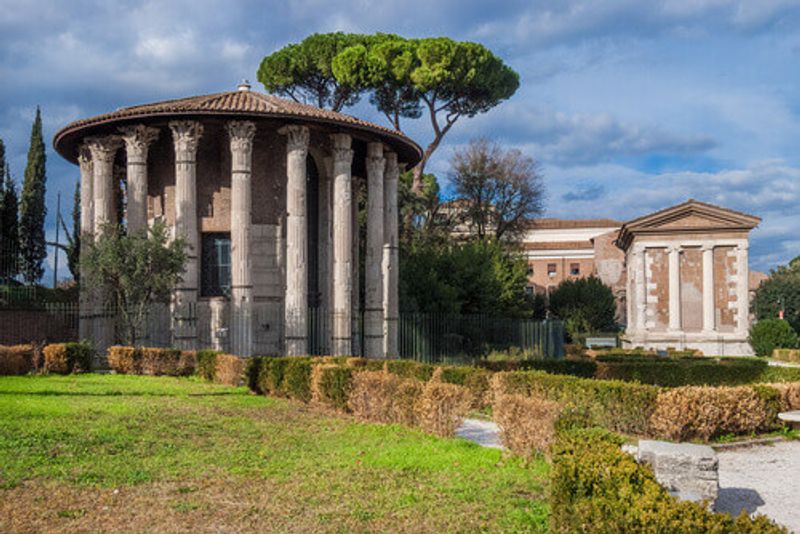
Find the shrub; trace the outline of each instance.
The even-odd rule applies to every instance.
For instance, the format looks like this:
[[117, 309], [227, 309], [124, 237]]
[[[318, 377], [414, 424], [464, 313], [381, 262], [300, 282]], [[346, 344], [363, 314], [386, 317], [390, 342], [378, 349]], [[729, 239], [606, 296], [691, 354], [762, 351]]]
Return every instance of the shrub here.
[[676, 359], [668, 358], [657, 359], [649, 358], [625, 358], [614, 360], [598, 360], [596, 378], [601, 379], [613, 379], [638, 382], [667, 387], [677, 387], [689, 385], [741, 385], [760, 381], [767, 365], [765, 361], [752, 358], [680, 358]]
[[713, 437], [725, 434], [748, 434], [761, 430], [768, 430], [776, 425], [776, 407], [774, 403], [779, 402], [779, 395], [775, 389], [770, 391], [767, 387], [756, 388], [747, 386], [731, 387], [715, 387], [689, 386], [662, 391], [658, 396], [656, 409], [651, 418], [653, 432], [657, 435], [670, 439], [683, 441], [693, 439], [708, 440]]
[[326, 363], [313, 365], [310, 377], [311, 400], [323, 404], [342, 411], [346, 410], [348, 406], [348, 399], [352, 384], [353, 368], [345, 367], [332, 363]]
[[262, 367], [259, 373], [259, 379], [260, 389], [266, 394], [277, 396], [284, 396], [283, 384], [285, 371], [288, 362], [288, 358], [270, 357], [265, 357], [262, 363]]
[[248, 388], [253, 392], [257, 394], [264, 394], [267, 392], [263, 390], [260, 378], [266, 357], [252, 357], [247, 360], [245, 371], [245, 375]]
[[789, 323], [780, 319], [764, 319], [754, 324], [750, 330], [749, 341], [753, 349], [758, 356], [770, 356], [776, 348], [796, 348], [798, 343], [798, 338], [797, 334]]
[[471, 395], [465, 387], [445, 383], [435, 380], [431, 380], [424, 386], [415, 406], [415, 413], [417, 417], [419, 426], [424, 430], [433, 434], [446, 437], [453, 435], [462, 422], [470, 407]]
[[560, 407], [558, 403], [547, 400], [542, 396], [504, 395], [499, 395], [493, 407], [493, 417], [500, 429], [501, 440], [508, 449], [517, 454], [526, 458], [530, 458], [536, 453], [548, 453], [555, 435], [555, 424], [560, 412]]
[[289, 358], [290, 361], [286, 364], [282, 386], [284, 393], [290, 397], [307, 403], [311, 398], [310, 381], [311, 369], [312, 365], [309, 359], [301, 358]]
[[182, 369], [182, 352], [177, 349], [153, 348], [148, 347], [140, 349], [141, 357], [141, 374], [153, 376], [160, 376], [164, 375], [171, 376], [179, 376], [184, 369]]
[[800, 383], [777, 383], [768, 385], [777, 392], [779, 396], [780, 410], [782, 412], [787, 411], [800, 410]]
[[553, 374], [569, 375], [587, 378], [591, 378], [595, 376], [597, 366], [595, 362], [589, 359], [549, 360], [551, 359], [530, 359], [532, 360], [482, 361], [477, 364], [481, 367], [493, 371], [539, 370]]
[[0, 375], [22, 375], [34, 371], [34, 347], [31, 345], [16, 345], [14, 346], [0, 346]]
[[781, 349], [774, 349], [772, 354], [772, 358], [783, 361], [796, 363], [800, 363], [800, 349], [788, 349], [785, 348]]
[[659, 389], [653, 386], [619, 381], [598, 380], [548, 374], [540, 371], [497, 372], [491, 379], [491, 390], [492, 402], [496, 403], [501, 394], [520, 394], [526, 396], [538, 394], [549, 400], [558, 402], [574, 422], [580, 420], [591, 426], [599, 426], [612, 431], [640, 435], [647, 435], [650, 427], [650, 419], [655, 408]]
[[48, 373], [67, 374], [75, 372], [87, 372], [91, 370], [93, 354], [93, 350], [89, 344], [71, 342], [46, 345], [44, 349], [44, 371]]
[[107, 357], [108, 363], [112, 370], [118, 373], [125, 374], [142, 374], [141, 363], [141, 350], [136, 348], [127, 346], [112, 346], [107, 349]]
[[414, 379], [401, 379], [397, 386], [392, 405], [392, 421], [409, 426], [417, 426], [419, 422], [417, 407], [418, 403], [423, 391], [424, 383]]
[[638, 464], [634, 458], [620, 449], [622, 441], [619, 437], [599, 429], [561, 432], [553, 447], [549, 498], [551, 530], [555, 533], [594, 532], [608, 533], [625, 532], [721, 532], [739, 534], [762, 532], [768, 534], [787, 532], [762, 516], [750, 519], [745, 512], [736, 519], [727, 514], [716, 514], [707, 510], [703, 504], [679, 501], [658, 483], [650, 467]]
[[221, 352], [207, 349], [205, 350], [201, 350], [196, 353], [196, 359], [197, 363], [196, 370], [197, 374], [202, 378], [208, 381], [214, 381], [216, 370], [216, 358]]
[[[423, 381], [428, 381], [431, 377], [435, 368], [433, 365], [416, 362], [412, 360], [388, 360], [384, 362], [387, 370], [403, 378], [411, 378]], [[378, 359], [377, 363], [381, 362]]]
[[245, 379], [245, 371], [247, 364], [246, 359], [234, 355], [226, 354], [217, 354], [215, 361], [215, 368], [214, 381], [218, 383], [233, 386], [241, 386]]
[[[398, 411], [395, 406], [399, 396], [398, 388], [403, 380], [396, 375], [381, 371], [361, 371], [353, 375], [350, 393], [348, 399], [348, 407], [356, 417], [368, 421], [382, 423], [388, 423], [397, 422]], [[413, 412], [413, 401], [408, 411]]]
[[610, 287], [604, 284], [598, 277], [592, 276], [586, 278], [568, 279], [561, 282], [554, 291], [550, 292], [549, 301], [550, 310], [558, 317], [564, 320], [567, 331], [572, 335], [581, 332], [613, 332], [617, 330], [615, 318], [616, 309], [615, 298]]

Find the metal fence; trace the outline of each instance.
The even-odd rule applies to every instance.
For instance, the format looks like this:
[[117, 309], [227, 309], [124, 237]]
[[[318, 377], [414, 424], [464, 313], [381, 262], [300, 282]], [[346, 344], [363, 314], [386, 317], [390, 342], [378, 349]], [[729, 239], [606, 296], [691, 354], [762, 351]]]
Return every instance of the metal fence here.
[[[546, 358], [562, 358], [564, 330], [562, 322], [475, 315], [401, 313], [398, 325], [399, 357], [432, 363], [447, 362], [467, 362], [482, 358], [494, 351], [516, 350], [533, 357]], [[156, 304], [149, 307], [137, 338], [139, 345], [159, 347], [180, 346], [179, 339], [190, 338], [195, 348], [208, 348], [236, 353], [237, 348], [249, 344], [252, 353], [260, 355], [280, 355], [285, 353], [284, 337], [286, 322], [282, 305], [263, 306], [245, 310], [228, 309], [225, 313], [215, 315], [208, 306], [191, 305], [176, 309], [166, 304]], [[35, 342], [76, 341], [79, 337], [79, 307], [76, 302], [42, 304], [26, 307], [0, 307], [0, 344]], [[331, 355], [331, 315], [321, 308], [310, 308], [306, 314], [307, 336], [307, 352], [311, 355]], [[96, 318], [107, 321], [114, 331], [113, 342], [122, 342], [126, 332], [114, 308], [108, 308], [92, 313]], [[353, 355], [363, 355], [363, 312], [353, 315]]]

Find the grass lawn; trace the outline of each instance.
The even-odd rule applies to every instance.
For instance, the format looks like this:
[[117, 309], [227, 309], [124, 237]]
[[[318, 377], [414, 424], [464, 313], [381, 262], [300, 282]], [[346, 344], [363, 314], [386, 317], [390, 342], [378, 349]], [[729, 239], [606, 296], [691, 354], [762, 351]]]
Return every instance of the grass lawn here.
[[479, 447], [459, 439], [441, 439], [404, 427], [363, 424], [346, 417], [324, 414], [294, 402], [250, 395], [245, 389], [208, 384], [192, 379], [91, 374], [66, 376], [0, 377], [0, 532], [129, 531], [191, 532], [218, 531], [347, 532], [546, 531], [547, 509], [544, 500], [547, 465], [542, 461], [525, 466], [517, 459], [504, 459], [499, 451]]

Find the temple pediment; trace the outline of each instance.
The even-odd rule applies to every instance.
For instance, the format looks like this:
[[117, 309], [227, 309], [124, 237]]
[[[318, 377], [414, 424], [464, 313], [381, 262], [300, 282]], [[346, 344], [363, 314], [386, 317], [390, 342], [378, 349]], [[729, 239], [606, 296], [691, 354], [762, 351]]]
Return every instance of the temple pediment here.
[[640, 234], [667, 233], [682, 233], [742, 231], [749, 231], [758, 225], [760, 218], [743, 213], [690, 199], [686, 202], [630, 221], [625, 223], [620, 230], [617, 243], [623, 249], [629, 245], [634, 235]]

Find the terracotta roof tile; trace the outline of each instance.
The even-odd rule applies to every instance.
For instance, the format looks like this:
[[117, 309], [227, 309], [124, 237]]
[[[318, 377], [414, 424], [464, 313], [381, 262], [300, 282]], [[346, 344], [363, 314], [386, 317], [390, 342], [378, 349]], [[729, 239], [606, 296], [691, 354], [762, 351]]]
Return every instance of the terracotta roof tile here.
[[415, 164], [421, 155], [421, 150], [415, 142], [398, 131], [359, 119], [350, 115], [299, 103], [263, 93], [247, 90], [203, 95], [127, 107], [108, 113], [72, 122], [57, 133], [54, 140], [54, 144], [57, 150], [69, 159], [74, 159], [71, 154], [65, 154], [63, 150], [66, 138], [74, 135], [82, 130], [96, 126], [139, 118], [158, 117], [173, 115], [223, 115], [242, 114], [269, 117], [306, 118], [313, 122], [318, 122], [349, 125], [359, 129], [390, 137], [403, 146], [407, 160], [411, 154], [416, 156]]

